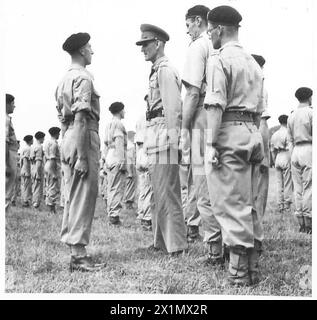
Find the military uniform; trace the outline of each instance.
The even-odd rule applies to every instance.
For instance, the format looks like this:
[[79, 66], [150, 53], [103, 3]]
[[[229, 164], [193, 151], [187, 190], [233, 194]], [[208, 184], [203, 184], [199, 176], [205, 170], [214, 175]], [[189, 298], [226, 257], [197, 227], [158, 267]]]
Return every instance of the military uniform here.
[[[213, 49], [211, 43], [208, 38], [206, 31], [203, 31], [196, 39], [190, 43], [187, 53], [182, 80], [186, 88], [189, 85], [200, 89], [199, 94], [199, 100], [193, 117], [191, 123], [191, 129], [190, 133], [191, 139], [191, 164], [188, 176], [188, 197], [189, 204], [186, 209], [185, 215], [189, 229], [190, 230], [194, 227], [198, 228], [202, 217], [204, 233], [205, 233], [204, 240], [211, 246], [218, 249], [220, 256], [222, 251], [221, 230], [219, 224], [213, 214], [208, 191], [206, 175], [204, 168], [205, 135], [207, 124], [206, 111], [203, 106], [206, 90], [206, 76], [208, 59]], [[187, 11], [187, 15], [190, 16], [201, 14], [199, 9], [196, 14], [197, 6]]]
[[44, 168], [44, 172], [45, 170], [47, 178], [46, 185], [47, 183], [46, 196], [46, 205], [50, 206], [55, 208], [59, 201], [60, 195], [61, 173], [60, 152], [57, 140], [52, 137], [45, 146], [44, 150], [46, 162]]
[[149, 172], [148, 167], [149, 166], [147, 154], [145, 153], [144, 146], [144, 137], [146, 125], [146, 120], [144, 116], [137, 121], [136, 128], [136, 133], [135, 137], [136, 147], [136, 167], [138, 174], [138, 186], [139, 192], [137, 212], [137, 219], [141, 220], [141, 224], [144, 224], [144, 229], [150, 230], [152, 215], [151, 207], [153, 200], [153, 192], [150, 180]]
[[135, 166], [136, 158], [136, 148], [133, 142], [129, 140], [127, 142], [127, 170], [126, 179], [125, 196], [125, 200], [127, 207], [127, 209], [132, 209], [133, 207], [134, 200], [136, 195], [136, 170]]
[[272, 151], [277, 153], [275, 161], [276, 174], [277, 178], [278, 204], [279, 210], [281, 211], [289, 209], [292, 202], [293, 186], [292, 182], [291, 167], [291, 161], [289, 149], [289, 144], [290, 142], [286, 126], [281, 126], [279, 130], [274, 133], [271, 139], [271, 145]]
[[[105, 134], [105, 150], [107, 173], [107, 209], [110, 222], [114, 222], [118, 221], [123, 208], [123, 200], [125, 187], [126, 171], [126, 162], [127, 134], [123, 123], [117, 118], [114, 116], [110, 123], [107, 124]], [[118, 148], [117, 140], [118, 139], [122, 142]]]
[[32, 189], [33, 199], [32, 197], [33, 206], [36, 208], [40, 206], [43, 197], [44, 175], [44, 171], [43, 173], [44, 165], [44, 153], [42, 144], [40, 142], [36, 141], [34, 145], [31, 148], [30, 154], [31, 164], [31, 173], [32, 185]]
[[[260, 217], [257, 211], [254, 193], [257, 188], [254, 177], [256, 165], [264, 159], [262, 138], [254, 119], [264, 111], [263, 96], [263, 75], [261, 69], [252, 56], [246, 53], [238, 41], [233, 40], [222, 43], [220, 39], [220, 48], [211, 55], [207, 75], [207, 90], [204, 102], [207, 112], [217, 112], [217, 115], [221, 115], [219, 129], [216, 134], [209, 136], [211, 147], [218, 152], [217, 161], [211, 166], [209, 157], [205, 163], [209, 193], [214, 214], [221, 226], [223, 241], [230, 251], [230, 257], [228, 281], [236, 285], [247, 285], [258, 281], [258, 258], [263, 238], [263, 231]], [[226, 25], [237, 26], [242, 19], [241, 15], [233, 8], [228, 6], [219, 6], [210, 11], [208, 15], [209, 26], [218, 25]], [[216, 33], [213, 28], [210, 35], [214, 42], [222, 36]], [[216, 128], [207, 128], [213, 130]]]
[[[74, 246], [79, 245], [86, 246], [89, 242], [96, 201], [98, 190], [98, 178], [99, 156], [100, 143], [98, 131], [100, 114], [99, 95], [95, 89], [93, 82], [93, 77], [84, 67], [73, 64], [68, 71], [58, 86], [56, 92], [56, 99], [62, 123], [67, 128], [62, 139], [61, 148], [61, 157], [64, 182], [64, 211], [61, 235], [61, 241], [69, 245]], [[74, 130], [74, 120], [76, 113], [82, 111], [87, 111], [87, 138], [88, 172], [85, 178], [81, 179], [76, 171], [69, 164], [70, 159], [69, 151], [75, 142], [77, 137], [73, 136]]]
[[14, 191], [15, 184], [17, 171], [17, 159], [18, 145], [14, 129], [12, 123], [11, 117], [6, 113], [6, 198], [5, 207], [7, 211], [10, 205], [12, 196]]
[[[153, 63], [149, 80], [148, 102], [146, 130], [144, 143], [144, 147], [148, 157], [150, 178], [153, 190], [152, 224], [154, 239], [154, 247], [171, 253], [184, 251], [188, 246], [186, 236], [186, 228], [182, 210], [180, 181], [178, 159], [178, 140], [180, 135], [181, 113], [182, 102], [181, 99], [181, 81], [179, 75], [166, 56], [164, 55], [155, 60]], [[154, 25], [141, 25], [142, 39], [135, 44], [142, 45], [150, 39], [159, 39], [164, 42], [168, 41], [169, 37], [165, 31], [155, 26]]]
[[24, 206], [28, 206], [31, 204], [32, 198], [32, 191], [31, 170], [31, 146], [27, 145], [22, 149], [20, 158], [21, 166], [21, 191], [22, 205]]
[[21, 154], [17, 153], [17, 171], [16, 176], [15, 183], [11, 200], [11, 204], [14, 205], [16, 205], [17, 198], [21, 193], [21, 176], [20, 159], [20, 155]]
[[301, 227], [301, 231], [305, 231], [311, 234], [312, 226], [311, 222], [312, 218], [312, 122], [313, 112], [312, 107], [302, 101], [309, 99], [312, 95], [312, 90], [308, 88], [299, 88], [296, 92], [296, 96], [300, 102], [299, 107], [289, 116], [287, 125], [291, 143], [293, 147], [293, 150], [291, 156], [291, 167], [295, 198], [295, 214], [299, 221]]

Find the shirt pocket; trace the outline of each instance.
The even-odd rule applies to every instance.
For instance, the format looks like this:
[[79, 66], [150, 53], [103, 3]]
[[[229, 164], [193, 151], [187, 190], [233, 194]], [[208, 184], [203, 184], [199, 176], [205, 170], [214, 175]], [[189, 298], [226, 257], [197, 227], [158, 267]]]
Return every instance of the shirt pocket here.
[[157, 117], [147, 122], [146, 133], [146, 134], [144, 138], [144, 146], [147, 153], [152, 153], [164, 150], [167, 150], [169, 145], [169, 141], [166, 123], [166, 121], [164, 117]]

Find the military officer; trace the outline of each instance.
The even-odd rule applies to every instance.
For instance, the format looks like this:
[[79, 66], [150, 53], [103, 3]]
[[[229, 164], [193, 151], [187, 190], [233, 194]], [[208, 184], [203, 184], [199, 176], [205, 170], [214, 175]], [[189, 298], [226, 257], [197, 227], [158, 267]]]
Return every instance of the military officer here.
[[58, 116], [61, 122], [61, 131], [62, 135], [61, 154], [62, 167], [64, 182], [64, 212], [62, 224], [61, 241], [67, 244], [71, 250], [70, 270], [89, 271], [99, 270], [102, 265], [96, 265], [85, 249], [89, 242], [98, 191], [98, 172], [100, 151], [99, 126], [100, 111], [99, 100], [99, 95], [95, 89], [92, 74], [86, 70], [86, 66], [91, 64], [93, 52], [90, 42], [90, 35], [86, 33], [76, 33], [67, 38], [63, 45], [63, 49], [71, 56], [71, 66], [59, 84], [55, 95], [57, 103]]
[[[267, 100], [268, 102], [268, 96], [267, 92], [264, 87], [263, 95], [264, 103], [264, 110], [261, 116], [260, 124], [259, 129], [262, 136], [264, 149], [264, 157], [262, 161], [256, 168], [258, 172], [258, 176], [255, 174], [254, 176], [256, 180], [255, 183], [257, 189], [254, 193], [256, 197], [257, 210], [260, 216], [263, 217], [265, 212], [267, 201], [268, 196], [269, 180], [269, 161], [270, 157], [269, 138], [269, 130], [267, 121], [270, 117], [267, 109], [268, 107]], [[254, 58], [263, 71], [265, 60], [263, 56], [252, 54], [253, 58]]]
[[148, 167], [149, 167], [147, 154], [144, 149], [144, 138], [146, 127], [146, 120], [145, 115], [141, 115], [143, 116], [137, 121], [136, 126], [135, 143], [136, 141], [136, 167], [138, 174], [138, 186], [139, 192], [137, 214], [137, 219], [140, 219], [143, 230], [148, 231], [152, 231], [152, 223], [151, 218], [152, 214], [151, 209], [151, 204], [153, 201], [153, 192], [150, 180], [149, 172]]
[[141, 40], [137, 41], [136, 45], [141, 46], [141, 51], [144, 55], [145, 61], [151, 61], [152, 65], [149, 81], [148, 102], [148, 107], [146, 115], [146, 130], [144, 144], [145, 150], [148, 156], [150, 177], [153, 193], [152, 222], [154, 241], [152, 248], [155, 250], [160, 249], [174, 255], [183, 252], [188, 246], [186, 236], [186, 228], [182, 210], [180, 185], [178, 149], [181, 121], [181, 109], [182, 105], [181, 94], [181, 81], [177, 72], [165, 55], [164, 50], [166, 42], [169, 40], [169, 35], [165, 31], [158, 27], [150, 24], [142, 24], [140, 28], [141, 32]]
[[15, 183], [17, 171], [17, 159], [18, 145], [14, 129], [12, 124], [11, 115], [14, 111], [15, 107], [15, 97], [10, 94], [6, 94], [6, 191], [5, 210], [8, 211], [10, 207], [12, 195], [14, 190]]
[[60, 133], [60, 128], [56, 127], [50, 127], [49, 132], [51, 138], [45, 146], [44, 151], [46, 162], [44, 168], [45, 173], [46, 171], [47, 179], [47, 188], [46, 192], [47, 192], [45, 201], [51, 213], [56, 213], [56, 205], [58, 201], [60, 193], [61, 173], [60, 152], [58, 142], [59, 137]]
[[134, 199], [135, 199], [136, 187], [136, 170], [135, 165], [136, 157], [136, 153], [134, 141], [135, 132], [133, 131], [128, 131], [127, 134], [127, 171], [126, 178], [125, 197], [126, 207], [128, 210], [133, 209]]
[[43, 145], [45, 133], [37, 131], [34, 136], [36, 140], [35, 144], [31, 148], [30, 154], [31, 164], [31, 168], [32, 190], [33, 198], [32, 200], [34, 208], [39, 208], [43, 195], [44, 174], [43, 170], [44, 166], [44, 156]]
[[33, 144], [33, 136], [31, 135], [26, 135], [23, 139], [25, 142], [26, 146], [22, 149], [20, 158], [21, 174], [21, 193], [22, 207], [29, 207], [32, 201], [32, 191], [31, 170], [31, 148]]
[[127, 157], [126, 153], [127, 147], [127, 134], [124, 126], [121, 120], [124, 119], [125, 110], [123, 102], [115, 102], [110, 105], [109, 110], [113, 116], [112, 120], [106, 125], [105, 136], [104, 149], [107, 171], [107, 207], [109, 222], [114, 225], [121, 225], [120, 217], [123, 209], [123, 202], [126, 174], [126, 167]]
[[263, 238], [263, 232], [261, 222], [252, 193], [255, 189], [253, 177], [255, 166], [263, 160], [263, 141], [258, 128], [260, 120], [260, 115], [263, 111], [263, 75], [261, 69], [252, 56], [245, 51], [238, 40], [239, 23], [243, 18], [237, 10], [229, 6], [220, 6], [211, 10], [208, 14], [208, 34], [215, 50], [210, 57], [207, 75], [207, 90], [204, 103], [207, 111], [207, 136], [205, 165], [209, 192], [214, 213], [221, 226], [224, 244], [229, 248], [230, 261], [229, 263], [228, 282], [235, 285], [250, 285], [259, 281], [258, 259]]
[[[189, 46], [187, 53], [182, 81], [186, 89], [186, 94], [183, 107], [182, 122], [182, 133], [190, 132], [191, 140], [191, 166], [189, 174], [189, 179], [192, 172], [193, 184], [189, 181], [188, 185], [189, 191], [189, 202], [191, 202], [191, 192], [193, 192], [197, 200], [197, 207], [187, 207], [191, 211], [186, 213], [187, 219], [188, 233], [189, 239], [194, 238], [198, 235], [198, 226], [200, 222], [199, 212], [202, 219], [205, 235], [204, 240], [208, 245], [209, 251], [205, 262], [215, 265], [223, 263], [222, 252], [221, 228], [213, 214], [208, 191], [207, 182], [204, 166], [205, 132], [207, 126], [206, 117], [206, 111], [203, 106], [206, 90], [206, 82], [207, 62], [210, 55], [213, 50], [207, 34], [207, 15], [210, 9], [201, 5], [197, 5], [188, 10], [185, 17], [187, 29], [192, 41]], [[195, 190], [191, 191], [192, 187]]]
[[292, 197], [293, 189], [292, 185], [291, 166], [290, 152], [289, 151], [290, 145], [290, 141], [287, 129], [287, 125], [288, 115], [280, 115], [278, 119], [281, 126], [271, 137], [271, 147], [276, 170], [277, 178], [278, 205], [279, 210], [282, 214], [285, 211], [289, 211], [292, 201]]
[[300, 225], [300, 231], [305, 231], [310, 234], [312, 231], [312, 120], [313, 115], [312, 104], [312, 99], [313, 91], [307, 87], [301, 87], [295, 91], [295, 96], [299, 102], [298, 108], [289, 116], [287, 125], [291, 143], [291, 167], [295, 198], [295, 215], [296, 215]]

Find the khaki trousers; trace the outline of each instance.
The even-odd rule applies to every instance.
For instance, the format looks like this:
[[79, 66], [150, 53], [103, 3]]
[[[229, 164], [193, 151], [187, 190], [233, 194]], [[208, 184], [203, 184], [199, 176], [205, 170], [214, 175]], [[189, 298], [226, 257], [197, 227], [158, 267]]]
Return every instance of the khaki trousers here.
[[18, 151], [9, 149], [8, 152], [9, 154], [6, 165], [6, 183], [5, 187], [6, 187], [5, 209], [8, 210], [11, 202], [12, 197], [14, 190], [16, 178], [17, 170], [17, 152]]
[[119, 169], [120, 165], [119, 164], [107, 169], [107, 211], [109, 217], [117, 217], [121, 214], [123, 207], [123, 201], [125, 188], [126, 178], [126, 174]]
[[260, 217], [263, 217], [265, 213], [266, 206], [268, 197], [269, 181], [269, 167], [266, 166], [262, 164], [258, 165], [257, 165], [255, 169], [258, 173], [258, 177], [256, 182], [257, 186], [257, 190], [256, 197], [257, 195], [256, 203], [257, 213], [258, 211]]
[[133, 203], [135, 198], [135, 189], [136, 185], [135, 180], [135, 176], [128, 176], [130, 177], [126, 177], [125, 195], [125, 202], [128, 202]]
[[21, 195], [22, 201], [26, 203], [27, 202], [31, 203], [32, 199], [32, 187], [31, 176], [21, 176]]
[[138, 214], [138, 219], [140, 219], [150, 221], [152, 217], [151, 208], [151, 207], [153, 200], [153, 192], [152, 187], [150, 182], [150, 178], [148, 170], [144, 170], [146, 171], [139, 171], [138, 184], [139, 191], [138, 206], [137, 212]]
[[291, 158], [291, 168], [294, 187], [295, 201], [295, 215], [300, 216], [312, 217], [312, 144], [304, 144], [302, 145], [296, 145], [293, 150]]
[[152, 227], [154, 239], [154, 247], [163, 249], [170, 253], [188, 248], [186, 227], [182, 210], [179, 168], [179, 164], [169, 164], [174, 162], [170, 158], [170, 153], [169, 149], [164, 151], [158, 152], [152, 154], [148, 154], [150, 179], [153, 189], [152, 218]]
[[46, 171], [46, 204], [52, 206], [52, 205], [56, 205], [59, 201], [60, 193], [60, 183], [61, 185], [60, 176], [61, 176], [60, 171], [57, 171], [55, 177], [50, 173]]
[[208, 187], [211, 201], [211, 205], [214, 215], [221, 226], [223, 242], [229, 247], [233, 247], [238, 245], [248, 248], [253, 248], [255, 240], [263, 241], [263, 231], [260, 216], [256, 209], [255, 197], [254, 193], [257, 189], [255, 175], [256, 173], [255, 166], [261, 162], [263, 158], [263, 143], [262, 138], [255, 124], [248, 122], [223, 122], [219, 130], [216, 148], [219, 153], [220, 168], [211, 167], [210, 164], [206, 164], [206, 170]]
[[61, 235], [61, 241], [69, 245], [87, 245], [89, 242], [92, 223], [94, 215], [96, 202], [98, 191], [98, 178], [100, 150], [100, 142], [98, 133], [92, 130], [88, 130], [88, 148], [87, 152], [88, 158], [88, 175], [83, 179], [81, 179], [77, 172], [67, 163], [67, 157], [69, 146], [75, 142], [75, 138], [71, 136], [74, 128], [70, 127], [65, 133], [61, 146], [62, 160], [62, 167], [65, 185], [64, 186], [64, 193], [65, 201]]
[[291, 169], [291, 163], [289, 151], [282, 151], [277, 154], [275, 162], [276, 174], [277, 178], [278, 200], [278, 205], [280, 209], [284, 209], [284, 205], [289, 206], [292, 202], [293, 187]]
[[207, 117], [205, 108], [201, 106], [197, 108], [193, 118], [191, 136], [191, 162], [192, 176], [192, 186], [193, 190], [191, 192], [196, 196], [196, 205], [198, 210], [192, 212], [192, 217], [188, 218], [194, 220], [196, 224], [194, 225], [199, 225], [201, 216], [202, 226], [204, 230], [204, 241], [208, 242], [221, 241], [221, 229], [219, 224], [214, 215], [210, 201], [210, 196], [208, 190], [206, 174], [204, 164], [205, 143], [206, 139]]

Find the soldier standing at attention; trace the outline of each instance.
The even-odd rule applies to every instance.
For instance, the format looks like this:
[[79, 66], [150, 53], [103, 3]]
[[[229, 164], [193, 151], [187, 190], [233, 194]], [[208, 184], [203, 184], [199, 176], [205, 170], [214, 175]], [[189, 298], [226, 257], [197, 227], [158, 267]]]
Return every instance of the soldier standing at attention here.
[[45, 173], [46, 171], [47, 178], [46, 203], [51, 213], [56, 213], [56, 206], [60, 193], [61, 174], [60, 153], [58, 142], [59, 137], [60, 133], [60, 128], [56, 127], [53, 127], [48, 130], [51, 138], [47, 143], [44, 150], [46, 162], [44, 168]]
[[165, 44], [169, 39], [169, 35], [162, 29], [153, 25], [147, 24], [142, 24], [140, 28], [141, 32], [141, 40], [135, 43], [141, 47], [141, 51], [144, 55], [146, 61], [152, 61], [152, 66], [149, 81], [147, 120], [144, 147], [148, 156], [151, 185], [153, 189], [152, 226], [153, 230], [154, 242], [150, 248], [163, 250], [174, 255], [182, 252], [188, 247], [186, 235], [186, 228], [182, 209], [180, 183], [179, 169], [178, 148], [180, 133], [182, 100], [181, 99], [181, 81], [177, 72], [165, 55], [164, 50]]
[[[267, 121], [270, 117], [267, 109], [268, 107], [268, 97], [267, 92], [264, 87], [263, 95], [264, 103], [264, 110], [261, 116], [260, 124], [259, 129], [262, 136], [264, 149], [264, 157], [262, 161], [257, 168], [258, 172], [258, 178], [255, 174], [257, 189], [256, 196], [257, 210], [260, 216], [263, 217], [265, 212], [267, 202], [269, 185], [269, 163], [270, 159], [269, 136], [269, 130]], [[263, 71], [263, 69], [265, 62], [265, 58], [259, 55], [252, 54], [253, 58], [254, 58]]]
[[143, 116], [137, 121], [136, 126], [135, 143], [136, 141], [136, 168], [139, 174], [138, 177], [138, 189], [139, 199], [138, 197], [137, 219], [140, 219], [143, 230], [148, 231], [152, 231], [152, 223], [151, 221], [152, 217], [151, 206], [153, 199], [153, 193], [151, 184], [150, 179], [148, 167], [149, 167], [147, 154], [145, 153], [144, 146], [144, 138], [146, 126], [146, 122], [145, 115], [141, 115]]
[[11, 117], [9, 115], [13, 113], [15, 108], [15, 98], [10, 94], [6, 94], [6, 191], [5, 210], [8, 211], [10, 207], [16, 177], [17, 171], [17, 159], [18, 145], [14, 129], [12, 123]]
[[127, 139], [127, 134], [124, 126], [121, 121], [124, 117], [125, 112], [124, 109], [124, 104], [120, 102], [115, 102], [110, 105], [109, 110], [113, 116], [112, 120], [107, 124], [105, 132], [105, 140], [104, 151], [107, 169], [107, 207], [109, 222], [114, 225], [121, 225], [120, 216], [122, 212], [126, 178], [126, 161]]
[[45, 133], [37, 131], [34, 136], [36, 140], [35, 144], [32, 146], [31, 151], [30, 157], [31, 161], [31, 171], [32, 183], [33, 205], [34, 208], [39, 208], [43, 195], [44, 173], [43, 168], [44, 170], [44, 156], [43, 145]]
[[33, 136], [31, 135], [26, 135], [23, 140], [25, 141], [26, 145], [23, 149], [22, 149], [20, 158], [21, 168], [21, 193], [22, 207], [29, 207], [31, 203], [32, 199], [32, 191], [31, 170], [31, 161], [30, 157], [31, 153], [31, 147], [33, 144]]
[[190, 137], [191, 143], [185, 143], [185, 154], [190, 144], [191, 154], [191, 160], [190, 173], [192, 173], [193, 181], [188, 180], [189, 196], [188, 202], [192, 202], [192, 191], [196, 199], [196, 206], [187, 206], [187, 211], [185, 215], [187, 217], [188, 235], [189, 239], [195, 239], [199, 233], [200, 214], [202, 219], [205, 235], [204, 240], [208, 245], [209, 252], [207, 258], [204, 262], [214, 265], [223, 264], [221, 231], [220, 226], [213, 214], [208, 191], [206, 175], [204, 165], [205, 135], [207, 126], [206, 111], [203, 106], [206, 92], [206, 83], [207, 61], [213, 49], [207, 34], [207, 15], [210, 9], [202, 5], [198, 5], [188, 10], [185, 17], [187, 29], [192, 41], [189, 46], [187, 53], [182, 81], [186, 89], [186, 94], [183, 107], [182, 124], [182, 138], [185, 134], [190, 132]]
[[134, 141], [135, 132], [133, 131], [128, 131], [127, 134], [127, 169], [126, 182], [125, 195], [126, 209], [130, 210], [133, 209], [133, 206], [136, 193], [136, 170], [135, 165], [136, 157], [136, 153]]
[[263, 77], [262, 70], [251, 55], [245, 52], [238, 40], [239, 24], [242, 18], [239, 12], [230, 6], [220, 6], [215, 8], [208, 13], [208, 33], [214, 47], [217, 51], [211, 55], [208, 68], [207, 91], [204, 103], [207, 111], [207, 137], [205, 161], [209, 192], [214, 213], [221, 226], [224, 244], [229, 248], [230, 256], [228, 282], [234, 285], [247, 285], [254, 284], [259, 281], [258, 262], [263, 236], [261, 221], [252, 192], [256, 190], [254, 175], [255, 166], [263, 160], [263, 141], [258, 128], [260, 121], [260, 116], [263, 111]]
[[292, 202], [292, 197], [293, 189], [292, 185], [291, 164], [290, 154], [289, 150], [290, 146], [290, 141], [287, 128], [288, 115], [281, 115], [278, 119], [281, 126], [279, 130], [274, 133], [271, 138], [271, 147], [273, 155], [273, 161], [275, 165], [277, 177], [278, 207], [280, 212], [282, 213], [289, 210]]
[[91, 256], [87, 255], [86, 247], [89, 242], [98, 189], [98, 174], [100, 150], [100, 141], [98, 132], [100, 115], [99, 96], [94, 87], [92, 74], [86, 70], [86, 66], [91, 64], [93, 52], [89, 41], [91, 36], [87, 33], [76, 33], [67, 38], [63, 45], [63, 50], [70, 54], [72, 64], [57, 88], [56, 93], [57, 108], [62, 128], [61, 156], [63, 176], [65, 182], [64, 189], [65, 200], [61, 236], [61, 241], [67, 244], [70, 248], [71, 253], [70, 270], [91, 271], [100, 269], [101, 265], [96, 265], [92, 260]]
[[297, 216], [300, 226], [300, 232], [305, 230], [308, 234], [312, 234], [312, 124], [313, 120], [312, 99], [313, 92], [310, 88], [302, 87], [296, 90], [295, 96], [299, 102], [298, 108], [289, 116], [287, 125], [291, 143], [291, 167], [295, 198], [295, 215]]

